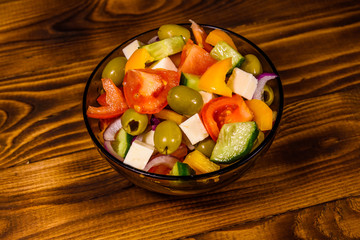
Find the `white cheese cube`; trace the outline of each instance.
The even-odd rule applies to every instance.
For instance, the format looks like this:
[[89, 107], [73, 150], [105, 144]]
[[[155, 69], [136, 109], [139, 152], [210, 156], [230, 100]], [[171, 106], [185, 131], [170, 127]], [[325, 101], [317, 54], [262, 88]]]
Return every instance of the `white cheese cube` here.
[[154, 146], [155, 146], [154, 141], [154, 133], [155, 131], [153, 130], [151, 130], [147, 132], [140, 135], [139, 137], [141, 137], [141, 141], [149, 145]]
[[169, 57], [166, 57], [162, 59], [157, 61], [150, 66], [150, 68], [155, 69], [163, 69], [175, 71], [178, 71], [177, 67], [175, 65]]
[[126, 58], [129, 59], [134, 52], [140, 47], [144, 44], [137, 40], [134, 40], [133, 42], [128, 45], [122, 50]]
[[192, 145], [194, 145], [209, 136], [202, 122], [198, 113], [196, 113], [188, 119], [179, 125], [182, 130]]
[[215, 94], [200, 90], [199, 93], [201, 94], [203, 101], [204, 105], [205, 104], [211, 100], [215, 98]]
[[252, 99], [254, 93], [256, 89], [258, 81], [252, 74], [244, 71], [238, 68], [234, 68], [234, 69], [227, 83], [227, 86], [235, 93], [247, 99]]
[[151, 157], [154, 151], [154, 147], [138, 140], [135, 140], [132, 144], [124, 160], [124, 163], [136, 168], [143, 170]]

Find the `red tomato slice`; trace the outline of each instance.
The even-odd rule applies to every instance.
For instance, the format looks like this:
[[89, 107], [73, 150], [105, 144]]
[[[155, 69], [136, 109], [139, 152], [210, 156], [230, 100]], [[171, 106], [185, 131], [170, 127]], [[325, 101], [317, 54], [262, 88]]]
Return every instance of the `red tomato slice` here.
[[102, 84], [104, 89], [106, 93], [106, 95], [105, 99], [106, 105], [98, 107], [89, 106], [87, 110], [87, 116], [91, 118], [104, 119], [111, 118], [119, 116], [125, 112], [128, 108], [128, 107], [125, 101], [122, 91], [115, 85], [111, 79], [104, 78], [103, 80], [102, 78]]
[[167, 104], [167, 95], [170, 89], [178, 85], [180, 81], [180, 74], [177, 72], [168, 70], [160, 69], [134, 69], [127, 72], [124, 78], [123, 84], [124, 94], [126, 101], [130, 108], [134, 109], [138, 112], [144, 114], [152, 114], [160, 112]]
[[221, 97], [213, 99], [206, 104], [204, 106], [201, 111], [201, 117], [206, 129], [213, 140], [216, 141], [218, 137], [221, 128], [225, 123], [240, 122], [251, 121], [253, 118], [253, 114], [246, 104], [242, 97], [236, 94], [231, 97]]
[[212, 65], [217, 62], [217, 60], [211, 57], [209, 53], [205, 50], [199, 46], [193, 43], [193, 41], [189, 39], [183, 49], [181, 56], [181, 60], [179, 68], [179, 71], [183, 72], [197, 75], [201, 75]]

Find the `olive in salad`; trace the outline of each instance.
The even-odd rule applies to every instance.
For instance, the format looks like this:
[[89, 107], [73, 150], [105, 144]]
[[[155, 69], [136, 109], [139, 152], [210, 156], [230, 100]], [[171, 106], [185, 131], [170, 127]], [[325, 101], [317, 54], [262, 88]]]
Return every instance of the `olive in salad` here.
[[89, 106], [86, 113], [88, 117], [98, 119], [104, 146], [115, 157], [134, 168], [157, 174], [182, 176], [202, 174], [212, 172], [239, 160], [248, 154], [263, 141], [266, 132], [272, 129], [275, 113], [270, 107], [274, 98], [274, 93], [268, 81], [276, 78], [277, 74], [264, 72], [260, 60], [253, 54], [242, 55], [229, 35], [224, 30], [214, 29], [208, 33], [194, 21], [190, 20], [191, 24], [190, 30], [180, 25], [168, 24], [159, 27], [158, 35], [144, 43], [136, 39], [122, 49], [124, 56], [117, 57], [108, 62], [102, 73], [102, 88], [97, 98], [97, 105]]

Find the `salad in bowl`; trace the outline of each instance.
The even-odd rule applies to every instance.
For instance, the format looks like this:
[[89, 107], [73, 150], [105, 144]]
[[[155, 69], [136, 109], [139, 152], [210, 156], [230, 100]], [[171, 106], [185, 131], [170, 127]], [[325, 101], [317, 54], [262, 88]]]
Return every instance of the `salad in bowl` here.
[[270, 146], [281, 118], [283, 99], [281, 82], [274, 66], [265, 54], [255, 45], [240, 35], [221, 28], [205, 25], [200, 25], [190, 19], [191, 24], [166, 24], [128, 40], [112, 51], [97, 67], [92, 74], [85, 88], [83, 106], [84, 117], [87, 128], [98, 150], [114, 168], [134, 183], [147, 189], [162, 193], [178, 195], [203, 193], [220, 187], [236, 179], [250, 166], [253, 161]]

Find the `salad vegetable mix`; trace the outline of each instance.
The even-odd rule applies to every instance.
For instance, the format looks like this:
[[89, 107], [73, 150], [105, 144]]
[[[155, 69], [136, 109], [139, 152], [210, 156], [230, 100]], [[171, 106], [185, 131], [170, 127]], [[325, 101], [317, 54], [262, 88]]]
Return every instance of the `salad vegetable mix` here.
[[277, 77], [274, 73], [264, 73], [260, 60], [253, 54], [241, 55], [229, 34], [217, 28], [208, 33], [198, 24], [191, 20], [191, 30], [177, 24], [167, 24], [160, 27], [157, 35], [146, 43], [135, 40], [122, 49], [125, 56], [117, 57], [108, 62], [102, 73], [102, 88], [97, 99], [97, 106], [89, 106], [86, 113], [89, 118], [99, 119], [99, 124], [105, 148], [116, 158], [133, 167], [152, 173], [180, 176], [202, 174], [215, 171], [244, 157], [263, 141], [266, 132], [272, 129], [275, 113], [270, 107], [274, 98], [274, 93], [267, 82]]

